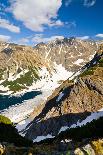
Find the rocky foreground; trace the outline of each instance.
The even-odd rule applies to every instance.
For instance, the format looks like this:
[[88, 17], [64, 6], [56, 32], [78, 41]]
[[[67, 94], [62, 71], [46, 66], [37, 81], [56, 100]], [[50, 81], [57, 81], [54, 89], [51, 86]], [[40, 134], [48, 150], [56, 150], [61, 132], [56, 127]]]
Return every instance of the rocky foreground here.
[[96, 140], [88, 140], [90, 141], [84, 140], [80, 142], [76, 142], [72, 141], [67, 143], [66, 142], [64, 143], [48, 145], [42, 145], [42, 144], [38, 146], [39, 145], [36, 145], [32, 147], [20, 147], [22, 148], [18, 147], [15, 147], [15, 146], [11, 144], [5, 143], [0, 144], [0, 154], [3, 155], [103, 155], [103, 139], [96, 139], [98, 140], [94, 139]]

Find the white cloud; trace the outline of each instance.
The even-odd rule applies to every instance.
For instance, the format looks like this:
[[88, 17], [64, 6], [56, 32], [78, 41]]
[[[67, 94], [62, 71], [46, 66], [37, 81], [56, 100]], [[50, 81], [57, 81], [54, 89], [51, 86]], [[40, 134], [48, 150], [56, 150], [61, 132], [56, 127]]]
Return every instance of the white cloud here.
[[25, 26], [33, 31], [42, 31], [44, 30], [46, 26], [62, 26], [63, 24], [63, 22], [58, 19], [57, 20], [58, 15], [58, 11], [60, 8], [62, 4], [62, 0], [9, 0], [11, 4], [10, 10], [13, 14], [16, 19], [22, 21]]
[[74, 27], [78, 26], [77, 25], [75, 21], [70, 21], [72, 22], [65, 22], [65, 26], [69, 28]]
[[53, 26], [64, 26], [64, 23], [62, 21], [59, 20], [55, 21], [54, 21], [48, 25], [52, 27]]
[[66, 0], [65, 3], [66, 8], [68, 6], [69, 6], [70, 3], [71, 5], [72, 0]]
[[0, 35], [0, 41], [4, 41], [5, 42], [10, 40], [12, 38], [10, 36], [2, 35]]
[[23, 38], [17, 41], [18, 44], [25, 44], [29, 43], [30, 39], [29, 41], [29, 38]]
[[80, 36], [82, 37], [77, 37], [78, 39], [85, 40], [91, 38], [88, 36]]
[[95, 6], [96, 0], [84, 0], [84, 6], [88, 7], [92, 7], [94, 4]]
[[97, 34], [96, 37], [98, 37], [103, 38], [103, 34]]
[[48, 38], [44, 37], [43, 38], [43, 34], [37, 34], [32, 38], [32, 42], [38, 43], [42, 42], [46, 43], [44, 42], [52, 41], [56, 39], [63, 39], [65, 37], [61, 36], [52, 36]]
[[20, 32], [20, 28], [10, 23], [8, 20], [0, 18], [0, 28], [4, 28], [12, 32], [19, 33]]

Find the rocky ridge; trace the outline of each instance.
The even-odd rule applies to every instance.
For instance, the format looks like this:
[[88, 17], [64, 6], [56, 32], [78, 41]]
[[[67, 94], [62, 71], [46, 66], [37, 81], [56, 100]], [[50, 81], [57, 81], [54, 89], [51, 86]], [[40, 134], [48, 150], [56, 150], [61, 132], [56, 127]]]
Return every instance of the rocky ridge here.
[[[8, 93], [6, 92], [13, 93], [18, 92], [25, 89], [28, 89], [28, 86], [32, 86], [34, 83], [36, 89], [38, 89], [38, 83], [37, 86], [35, 84], [38, 80], [53, 81], [54, 84], [56, 77], [58, 80], [57, 79], [58, 83], [61, 80], [65, 80], [89, 61], [90, 61], [96, 52], [98, 48], [98, 44], [92, 41], [83, 41], [73, 38], [67, 39], [65, 38], [61, 40], [56, 39], [55, 41], [50, 42], [46, 44], [42, 43], [37, 45], [33, 48], [28, 46], [12, 44], [13, 43], [5, 43], [1, 42], [0, 45], [0, 92], [3, 93]], [[62, 73], [66, 73], [64, 77]], [[59, 80], [58, 77], [62, 77]]]
[[[85, 121], [89, 122], [87, 121], [93, 116], [92, 120], [93, 119], [98, 116], [96, 112], [99, 110], [103, 108], [103, 46], [101, 45], [98, 52], [90, 63], [88, 63], [78, 72], [81, 74], [75, 77], [75, 75], [72, 80], [69, 79], [64, 82], [63, 83], [60, 87], [56, 89], [52, 95], [48, 99], [41, 110], [40, 109], [39, 115], [35, 117], [34, 121], [30, 123], [30, 128], [28, 124], [27, 129], [26, 131], [25, 129], [26, 136], [30, 139], [34, 140], [43, 136], [48, 138], [52, 138], [52, 137], [57, 135], [63, 126], [64, 127], [70, 127], [77, 124], [78, 121], [81, 122], [87, 118], [87, 115], [89, 118]], [[34, 114], [35, 116], [36, 112], [34, 109]], [[102, 115], [102, 110], [101, 110], [100, 115]], [[91, 113], [95, 112], [94, 113], [94, 114]]]

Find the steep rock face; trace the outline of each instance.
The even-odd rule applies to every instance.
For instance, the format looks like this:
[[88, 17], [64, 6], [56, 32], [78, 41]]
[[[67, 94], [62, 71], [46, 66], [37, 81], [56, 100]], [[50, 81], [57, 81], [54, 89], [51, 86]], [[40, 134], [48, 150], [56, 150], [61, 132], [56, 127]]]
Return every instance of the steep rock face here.
[[[98, 44], [92, 41], [83, 41], [73, 38], [67, 39], [65, 38], [61, 40], [57, 39], [54, 41], [50, 42], [46, 44], [42, 43], [43, 44], [39, 44], [33, 48], [29, 46], [19, 45], [0, 42], [0, 92], [2, 93], [6, 92], [10, 94], [13, 93], [29, 89], [28, 86], [34, 86], [40, 79], [39, 89], [43, 84], [48, 85], [47, 83], [51, 82], [53, 83], [49, 85], [55, 85], [61, 82], [61, 80], [65, 80], [89, 61], [90, 61], [96, 52], [98, 48]], [[35, 85], [35, 89], [38, 89], [38, 83], [36, 87]]]
[[41, 58], [39, 54], [38, 56], [38, 54], [34, 52], [32, 47], [19, 45], [6, 43], [0, 43], [0, 69], [5, 70], [6, 70], [11, 73], [15, 73], [15, 72], [20, 70], [21, 69], [28, 69], [30, 67], [40, 67], [44, 64], [42, 59], [41, 61]]
[[28, 86], [31, 86], [33, 82], [35, 82], [39, 80], [40, 78], [39, 71], [44, 65], [47, 69], [48, 68], [47, 64], [44, 61], [39, 54], [35, 53], [32, 47], [19, 45], [14, 44], [4, 43], [1, 42], [0, 45], [0, 93], [3, 94], [8, 94], [15, 93], [21, 91], [25, 89], [28, 89]]
[[38, 51], [44, 58], [46, 60], [51, 64], [53, 65], [55, 63], [59, 65], [60, 64], [62, 64], [63, 68], [64, 66], [66, 70], [74, 72], [89, 61], [92, 56], [93, 58], [93, 56], [97, 49], [97, 44], [95, 42], [91, 41], [83, 41], [78, 39], [72, 38], [69, 39], [65, 38], [63, 39], [57, 39], [54, 41], [50, 42], [47, 44], [38, 44], [34, 49]]
[[[50, 135], [55, 136], [63, 126], [67, 126], [69, 127], [74, 124], [76, 124], [78, 120], [81, 121], [91, 114], [91, 112], [95, 112], [103, 108], [103, 52], [101, 48], [101, 46], [98, 53], [99, 54], [96, 54], [93, 60], [82, 68], [80, 72], [82, 73], [79, 76], [75, 77], [73, 81], [68, 80], [63, 83], [59, 88], [55, 90], [52, 96], [48, 98], [48, 101], [44, 104], [44, 108], [40, 111], [40, 114], [36, 117], [35, 117], [34, 121], [30, 123], [30, 128], [29, 125], [27, 131], [25, 131], [27, 137], [34, 140], [35, 139], [39, 136], [45, 136]], [[36, 111], [34, 111], [35, 115]]]

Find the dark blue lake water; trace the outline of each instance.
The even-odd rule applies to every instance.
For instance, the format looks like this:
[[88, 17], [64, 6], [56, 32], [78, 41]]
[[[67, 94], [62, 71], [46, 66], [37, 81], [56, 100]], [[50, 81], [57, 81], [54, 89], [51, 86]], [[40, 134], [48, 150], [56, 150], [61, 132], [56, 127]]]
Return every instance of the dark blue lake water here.
[[42, 92], [40, 91], [31, 91], [33, 92], [28, 92], [21, 96], [15, 96], [3, 95], [5, 96], [1, 95], [0, 96], [0, 110], [6, 109], [7, 108], [13, 105], [24, 103], [22, 102], [25, 100], [33, 99], [35, 96], [42, 94]]

